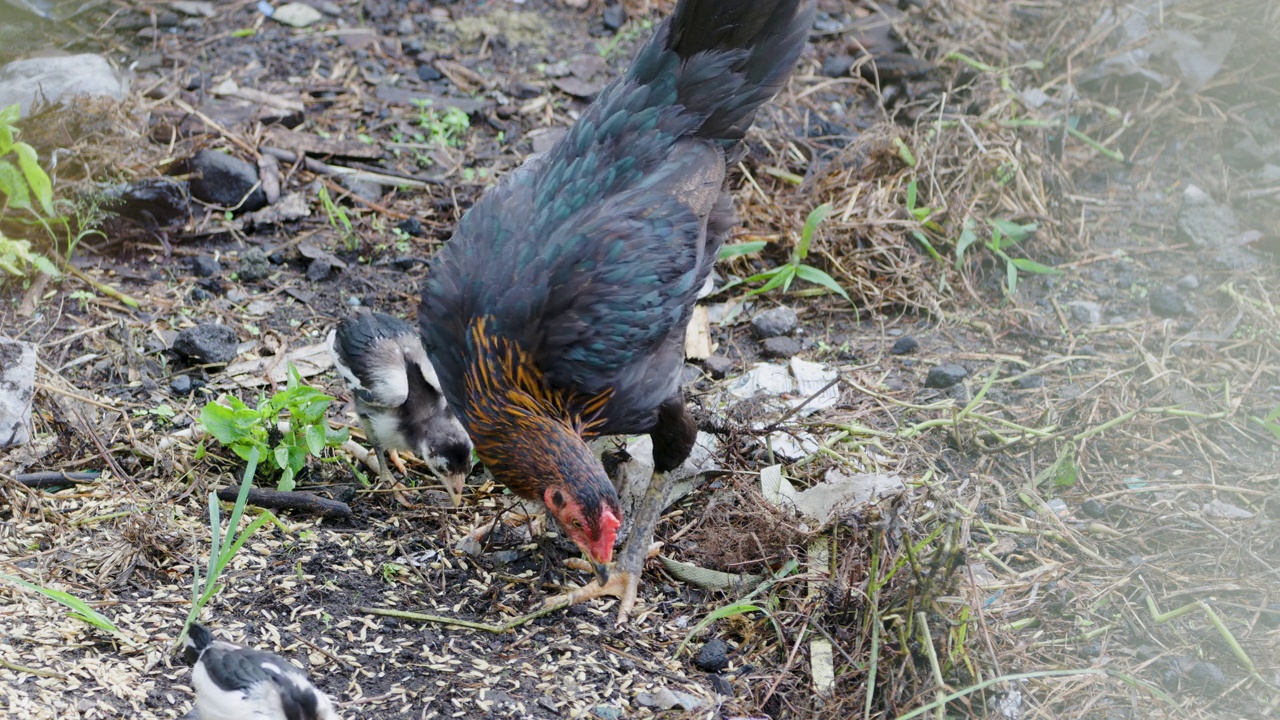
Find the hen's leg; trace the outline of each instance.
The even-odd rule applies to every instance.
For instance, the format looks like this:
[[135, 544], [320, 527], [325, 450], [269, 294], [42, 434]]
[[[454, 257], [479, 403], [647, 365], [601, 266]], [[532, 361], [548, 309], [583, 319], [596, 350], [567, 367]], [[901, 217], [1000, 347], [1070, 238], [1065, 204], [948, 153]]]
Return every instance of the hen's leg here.
[[660, 407], [656, 424], [650, 434], [653, 441], [655, 470], [645, 494], [635, 509], [630, 536], [610, 574], [608, 582], [603, 585], [596, 583], [576, 590], [566, 596], [551, 599], [549, 603], [566, 602], [570, 604], [606, 595], [619, 596], [618, 624], [626, 623], [636, 602], [640, 579], [646, 559], [653, 556], [661, 545], [652, 542], [655, 529], [665, 507], [670, 480], [668, 473], [681, 465], [691, 452], [696, 441], [697, 426], [687, 412], [682, 395], [678, 394], [664, 402]]
[[407, 477], [408, 475], [408, 471], [402, 459], [396, 450], [392, 449], [392, 450], [387, 451], [387, 455], [393, 465], [401, 475]]

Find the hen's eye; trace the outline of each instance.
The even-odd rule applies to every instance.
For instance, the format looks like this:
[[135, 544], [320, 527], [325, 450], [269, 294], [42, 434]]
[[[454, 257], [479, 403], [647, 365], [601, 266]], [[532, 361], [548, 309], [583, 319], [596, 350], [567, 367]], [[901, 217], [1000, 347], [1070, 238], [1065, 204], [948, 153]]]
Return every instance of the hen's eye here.
[[580, 530], [584, 528], [584, 523], [580, 520], [574, 519], [571, 524], [574, 529]]

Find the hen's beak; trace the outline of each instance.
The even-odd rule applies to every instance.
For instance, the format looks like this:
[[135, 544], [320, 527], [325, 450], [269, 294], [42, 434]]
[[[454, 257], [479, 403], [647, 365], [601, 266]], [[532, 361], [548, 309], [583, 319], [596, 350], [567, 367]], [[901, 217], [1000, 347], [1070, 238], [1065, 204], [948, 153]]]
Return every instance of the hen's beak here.
[[606, 564], [595, 561], [592, 561], [592, 566], [600, 585], [603, 586], [607, 584], [609, 576], [609, 570]]
[[442, 475], [441, 481], [446, 491], [449, 495], [454, 507], [460, 507], [462, 500], [462, 495], [467, 473], [455, 473]]

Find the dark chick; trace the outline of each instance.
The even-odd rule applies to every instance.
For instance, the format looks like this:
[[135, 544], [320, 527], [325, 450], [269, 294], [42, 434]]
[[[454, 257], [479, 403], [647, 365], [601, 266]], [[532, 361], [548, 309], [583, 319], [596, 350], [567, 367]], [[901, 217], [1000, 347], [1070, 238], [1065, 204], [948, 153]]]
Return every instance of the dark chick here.
[[200, 720], [339, 720], [330, 697], [314, 686], [303, 671], [280, 656], [214, 639], [209, 630], [193, 622], [183, 643], [187, 661], [193, 664], [193, 684], [196, 694], [195, 704]]
[[[680, 0], [673, 17], [660, 25], [624, 75], [607, 86], [554, 148], [515, 169], [471, 208], [433, 262], [425, 284], [419, 317], [424, 340], [445, 391], [495, 478], [519, 495], [544, 501], [567, 533], [604, 575], [622, 519], [617, 494], [586, 442], [593, 434], [651, 434], [659, 473], [678, 467], [690, 453], [696, 433], [679, 388], [683, 340], [691, 309], [733, 221], [731, 198], [723, 191], [727, 156], [740, 143], [756, 112], [786, 81], [804, 46], [813, 15], [813, 0]], [[665, 478], [656, 477], [633, 522], [633, 532], [607, 588], [590, 591], [619, 594], [623, 620], [635, 600], [636, 585], [664, 499]]]
[[340, 323], [330, 334], [329, 341], [335, 365], [354, 395], [356, 411], [370, 443], [378, 454], [379, 473], [385, 481], [390, 478], [386, 450], [406, 450], [415, 452], [440, 475], [455, 505], [459, 503], [464, 482], [472, 466], [472, 443], [446, 401], [436, 374], [425, 352], [418, 332], [411, 324], [391, 316], [362, 309]]

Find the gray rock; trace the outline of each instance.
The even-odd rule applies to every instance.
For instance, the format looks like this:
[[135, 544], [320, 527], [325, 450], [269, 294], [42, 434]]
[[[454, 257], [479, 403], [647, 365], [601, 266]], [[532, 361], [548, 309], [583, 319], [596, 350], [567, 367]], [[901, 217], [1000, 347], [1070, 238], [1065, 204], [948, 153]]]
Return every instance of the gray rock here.
[[953, 363], [933, 367], [929, 371], [925, 383], [925, 387], [930, 388], [942, 389], [951, 387], [959, 383], [968, 376], [968, 371], [962, 366]]
[[1246, 137], [1230, 149], [1223, 153], [1223, 159], [1231, 166], [1241, 170], [1248, 171], [1260, 169], [1265, 164], [1266, 152], [1252, 137]]
[[895, 341], [890, 351], [893, 355], [902, 355], [914, 352], [918, 349], [919, 345], [918, 341], [912, 336], [907, 335], [902, 337]]
[[782, 358], [788, 358], [801, 352], [802, 348], [800, 343], [793, 338], [785, 336], [771, 337], [763, 341], [762, 345], [764, 354], [769, 357]]
[[754, 316], [751, 321], [751, 330], [753, 335], [760, 339], [765, 339], [790, 334], [796, 327], [798, 323], [798, 317], [794, 310], [785, 306], [780, 306], [763, 311]]
[[204, 323], [180, 331], [174, 341], [172, 349], [181, 356], [199, 363], [228, 363], [236, 357], [237, 353], [238, 338], [232, 329], [219, 323]]
[[312, 282], [319, 282], [328, 278], [332, 270], [332, 266], [330, 262], [324, 258], [315, 258], [308, 266], [306, 273], [306, 277]]
[[1044, 387], [1045, 382], [1043, 377], [1038, 375], [1027, 375], [1016, 378], [1013, 383], [1017, 389], [1036, 389]]
[[1150, 310], [1157, 316], [1169, 318], [1192, 314], [1186, 299], [1175, 288], [1166, 285], [1152, 289], [1148, 298]]
[[271, 271], [270, 260], [262, 249], [255, 247], [247, 250], [240, 256], [237, 271], [238, 277], [241, 281], [252, 282], [264, 279], [270, 275]]
[[0, 449], [22, 445], [30, 441], [31, 419], [31, 405], [34, 394], [35, 374], [37, 363], [37, 352], [36, 345], [0, 337]]
[[192, 382], [190, 377], [186, 375], [178, 375], [171, 379], [169, 386], [172, 393], [178, 395], [185, 395], [190, 393], [192, 389]]
[[708, 675], [708, 679], [714, 691], [719, 695], [730, 698], [735, 697], [735, 693], [732, 684], [722, 676], [716, 674]]
[[1176, 282], [1176, 287], [1180, 290], [1187, 291], [1197, 289], [1200, 285], [1198, 278], [1195, 274], [1188, 274]]
[[616, 33], [622, 27], [625, 22], [625, 12], [622, 4], [613, 4], [605, 7], [602, 14], [602, 21], [606, 29]]
[[193, 197], [204, 202], [232, 209], [238, 212], [252, 212], [267, 205], [267, 196], [258, 184], [259, 178], [256, 165], [216, 150], [206, 149], [201, 151], [187, 161], [186, 166], [191, 175], [190, 190]]
[[703, 361], [703, 367], [712, 378], [717, 379], [722, 379], [734, 368], [734, 362], [730, 359], [720, 355], [712, 355]]
[[115, 186], [103, 191], [102, 196], [111, 212], [118, 217], [129, 219], [147, 228], [165, 227], [186, 222], [190, 215], [190, 201], [186, 183], [166, 177], [157, 177], [143, 179]]
[[1222, 248], [1213, 255], [1210, 262], [1215, 269], [1232, 272], [1257, 269], [1263, 266], [1263, 258], [1246, 248], [1232, 246]]
[[1107, 512], [1106, 506], [1102, 503], [1092, 498], [1083, 502], [1080, 508], [1082, 513], [1090, 518], [1099, 519], [1105, 516]]
[[122, 100], [127, 93], [127, 83], [122, 82], [106, 59], [93, 53], [58, 57], [45, 57], [14, 61], [0, 68], [0, 108], [19, 103], [21, 116], [27, 116], [34, 100], [39, 97], [52, 102], [77, 96], [106, 97]]
[[851, 69], [854, 63], [854, 58], [848, 55], [830, 55], [822, 62], [822, 73], [824, 76], [836, 78], [848, 76]]
[[1229, 207], [1215, 203], [1206, 191], [1194, 185], [1188, 185], [1184, 192], [1182, 206], [1178, 213], [1177, 224], [1180, 238], [1200, 247], [1220, 245], [1223, 241], [1236, 237], [1241, 233], [1241, 226], [1235, 214]]
[[1102, 308], [1098, 303], [1090, 301], [1075, 300], [1066, 303], [1068, 309], [1073, 319], [1077, 322], [1083, 325], [1097, 325], [1101, 323], [1102, 317]]
[[593, 713], [603, 720], [620, 720], [622, 713], [621, 709], [613, 706], [601, 705], [594, 708]]
[[190, 262], [192, 274], [197, 277], [211, 277], [219, 275], [222, 270], [219, 261], [212, 257], [202, 255], [193, 257]]
[[418, 78], [424, 82], [431, 82], [440, 80], [443, 76], [435, 67], [429, 64], [422, 64], [418, 66], [416, 71]]
[[729, 662], [727, 655], [728, 649], [726, 644], [721, 638], [713, 638], [703, 646], [694, 661], [695, 666], [707, 672], [716, 673], [728, 667]]

